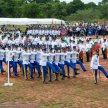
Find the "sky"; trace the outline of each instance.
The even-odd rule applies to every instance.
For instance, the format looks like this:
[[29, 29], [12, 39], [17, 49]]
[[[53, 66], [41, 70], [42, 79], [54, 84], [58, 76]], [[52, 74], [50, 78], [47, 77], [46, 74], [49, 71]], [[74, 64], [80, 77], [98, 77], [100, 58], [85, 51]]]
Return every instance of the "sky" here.
[[[80, 0], [83, 1], [85, 3], [93, 2], [97, 4], [99, 4], [97, 3], [103, 1], [101, 0]], [[70, 1], [74, 1], [72, 0], [60, 0], [62, 3], [62, 1], [66, 1], [68, 4]]]

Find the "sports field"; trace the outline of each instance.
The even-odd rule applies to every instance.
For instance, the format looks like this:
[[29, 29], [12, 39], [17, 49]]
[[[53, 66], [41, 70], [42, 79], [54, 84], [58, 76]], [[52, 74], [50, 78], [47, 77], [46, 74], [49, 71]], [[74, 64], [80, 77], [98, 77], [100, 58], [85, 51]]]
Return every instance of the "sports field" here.
[[[104, 76], [102, 72], [101, 71], [100, 78], [99, 77], [99, 71], [98, 74], [98, 81], [99, 85], [95, 85], [93, 75], [90, 69], [90, 63], [86, 62], [86, 55], [84, 65], [88, 71], [87, 72], [83, 72], [78, 64], [77, 67], [81, 69], [77, 72], [80, 73], [77, 77], [78, 78], [73, 78], [73, 71], [70, 67], [71, 72], [70, 73], [71, 79], [65, 78], [65, 80], [61, 80], [61, 76], [59, 76], [59, 82], [54, 81], [55, 75], [54, 77], [54, 73], [52, 77], [53, 78], [52, 83], [44, 84], [42, 83], [42, 79], [37, 78], [37, 74], [34, 74], [34, 80], [32, 80], [26, 81], [19, 68], [18, 67], [18, 71], [19, 77], [15, 77], [12, 68], [11, 70], [13, 78], [10, 79], [11, 82], [15, 84], [14, 85], [13, 87], [4, 87], [4, 83], [8, 82], [7, 81], [7, 71], [3, 74], [5, 75], [0, 75], [0, 108], [108, 108], [108, 79]], [[104, 60], [103, 57], [100, 51], [100, 65], [102, 65], [108, 74], [108, 59]], [[7, 69], [7, 67], [4, 63], [3, 66], [6, 71]], [[48, 81], [48, 77], [46, 79], [47, 83]], [[28, 74], [29, 78], [30, 76], [28, 72]]]

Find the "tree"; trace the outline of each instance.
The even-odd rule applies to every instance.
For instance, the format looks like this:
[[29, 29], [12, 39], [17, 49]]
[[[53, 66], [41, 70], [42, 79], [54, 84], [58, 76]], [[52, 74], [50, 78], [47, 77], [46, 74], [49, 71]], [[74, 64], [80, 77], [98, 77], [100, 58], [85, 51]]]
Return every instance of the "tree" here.
[[83, 10], [84, 8], [84, 3], [80, 0], [73, 0], [73, 1], [72, 5], [73, 3], [74, 13], [78, 10]]
[[35, 2], [31, 2], [33, 3], [24, 3], [22, 6], [22, 17], [35, 18], [37, 18], [40, 12], [39, 6], [40, 5]]
[[66, 18], [69, 20], [82, 21], [87, 22], [94, 19], [99, 19], [101, 15], [100, 11], [96, 9], [95, 10], [91, 8], [91, 9], [82, 10], [78, 10], [75, 14], [72, 14]]
[[4, 0], [5, 4], [4, 6], [6, 7], [3, 9], [4, 17], [13, 17], [13, 18], [18, 16], [19, 11], [19, 7], [21, 7], [17, 5], [18, 1], [19, 0]]
[[99, 2], [98, 7], [98, 8], [102, 14], [102, 18], [103, 16], [106, 20], [108, 17], [108, 0], [102, 0], [102, 2]]
[[85, 4], [85, 9], [94, 8], [98, 7], [97, 6], [94, 2], [89, 2], [91, 3]]

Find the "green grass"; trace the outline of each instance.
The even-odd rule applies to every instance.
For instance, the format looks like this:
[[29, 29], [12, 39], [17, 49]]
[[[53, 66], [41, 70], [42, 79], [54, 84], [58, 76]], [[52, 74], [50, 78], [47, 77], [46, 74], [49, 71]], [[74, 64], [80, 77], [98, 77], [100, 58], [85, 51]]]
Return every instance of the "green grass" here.
[[0, 103], [4, 103], [6, 101], [3, 99], [4, 98], [0, 99]]
[[23, 99], [25, 97], [20, 95], [19, 95], [15, 98], [18, 99]]
[[[43, 85], [41, 79], [39, 82], [35, 81], [29, 82], [22, 80], [19, 79], [18, 81], [14, 81], [14, 86], [12, 87], [4, 87], [3, 85], [5, 81], [1, 83], [0, 84], [0, 103], [9, 102], [18, 102], [21, 104], [25, 104], [29, 103], [34, 104], [32, 103], [37, 103], [36, 107], [37, 106], [39, 108], [56, 108], [69, 107], [71, 108], [78, 107], [82, 108], [84, 106], [93, 108], [101, 106], [102, 106], [105, 108], [108, 102], [108, 86], [107, 82], [100, 82], [103, 84], [95, 85], [94, 84], [93, 80], [81, 79], [76, 80], [74, 79], [62, 83], [62, 81], [58, 82], [60, 83], [58, 84], [55, 82], [51, 83], [53, 84]], [[98, 105], [99, 106], [96, 106], [95, 102], [99, 102]], [[87, 103], [92, 103], [88, 105]], [[29, 95], [26, 94], [30, 93], [29, 94]], [[19, 101], [20, 99], [20, 103]]]
[[63, 107], [58, 105], [54, 105], [52, 106], [41, 106], [37, 108], [61, 108]]

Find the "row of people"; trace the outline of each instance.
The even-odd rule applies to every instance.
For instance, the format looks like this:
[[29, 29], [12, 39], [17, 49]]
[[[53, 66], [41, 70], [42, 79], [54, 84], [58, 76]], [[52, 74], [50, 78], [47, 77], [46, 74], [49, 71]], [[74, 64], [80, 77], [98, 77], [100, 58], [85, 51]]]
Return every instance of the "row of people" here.
[[[79, 74], [77, 71], [76, 64], [79, 64], [85, 73], [85, 71], [87, 71], [83, 65], [78, 59], [77, 61], [78, 53], [76, 47], [77, 46], [73, 46], [73, 51], [69, 48], [71, 47], [66, 47], [66, 49], [65, 53], [64, 50], [65, 48], [63, 47], [60, 49], [59, 47], [55, 46], [54, 51], [53, 53], [53, 49], [52, 46], [49, 46], [50, 51], [48, 52], [45, 46], [38, 45], [36, 46], [31, 46], [30, 50], [28, 50], [27, 46], [23, 45], [21, 46], [20, 51], [18, 50], [19, 46], [18, 45], [12, 46], [13, 48], [13, 50], [11, 50], [11, 46], [9, 44], [3, 51], [3, 47], [4, 46], [0, 45], [0, 70], [2, 75], [4, 71], [3, 67], [2, 62], [6, 62], [4, 63], [10, 66], [9, 67], [12, 65], [15, 76], [18, 76], [17, 69], [17, 64], [19, 64], [20, 68], [20, 69], [22, 73], [25, 77], [26, 80], [28, 80], [27, 72], [31, 73], [30, 74], [30, 78], [33, 79], [33, 69], [35, 73], [35, 67], [38, 71], [38, 77], [40, 78], [42, 74], [42, 79], [43, 83], [47, 84], [46, 79], [46, 75], [48, 71], [49, 81], [50, 82], [52, 82], [52, 74], [51, 69], [55, 75], [55, 80], [58, 81], [58, 75], [60, 74], [62, 75], [62, 79], [63, 81], [65, 77], [70, 78], [70, 72], [69, 68], [70, 66], [73, 70], [73, 77], [77, 77], [75, 76]], [[102, 66], [99, 65], [99, 51], [96, 51], [96, 55], [94, 56], [93, 57], [91, 63], [91, 69], [95, 70], [94, 71], [95, 84], [97, 84], [97, 69], [101, 70], [108, 79], [108, 75]], [[9, 60], [9, 65], [8, 62], [8, 53], [10, 50], [13, 54], [14, 52], [14, 57], [10, 57]], [[67, 75], [64, 67], [66, 64], [67, 71]], [[10, 67], [9, 69], [9, 73], [10, 77], [11, 77]], [[27, 71], [27, 66], [28, 68], [29, 71]], [[37, 46], [37, 51], [36, 49]]]
[[[67, 51], [65, 53], [64, 50], [66, 48], [62, 47], [61, 49], [61, 53], [59, 52], [60, 48], [56, 46], [55, 46], [54, 50], [56, 51], [52, 52], [53, 50], [52, 46], [49, 46], [49, 47], [50, 50], [48, 54], [44, 45], [43, 48], [42, 47], [41, 45], [37, 45], [37, 51], [35, 50], [35, 46], [31, 46], [30, 50], [28, 50], [27, 46], [24, 45], [23, 48], [21, 45], [21, 49], [22, 50], [18, 51], [19, 46], [17, 45], [16, 44], [13, 48], [13, 50], [11, 50], [11, 46], [9, 45], [4, 49], [6, 50], [1, 49], [4, 47], [1, 45], [0, 46], [0, 51], [1, 55], [0, 56], [1, 62], [0, 67], [2, 75], [4, 70], [2, 64], [2, 62], [6, 61], [5, 62], [7, 65], [8, 57], [8, 51], [12, 51], [14, 53], [14, 57], [12, 58], [11, 56], [9, 59], [9, 68], [12, 65], [14, 72], [15, 76], [18, 76], [17, 69], [17, 64], [19, 64], [21, 71], [25, 76], [26, 80], [28, 80], [27, 71], [27, 67], [29, 67], [30, 77], [32, 80], [33, 78], [33, 70], [35, 70], [35, 67], [38, 71], [38, 77], [40, 78], [42, 71], [42, 77], [43, 83], [46, 83], [46, 75], [47, 71], [49, 75], [49, 80], [51, 83], [52, 79], [51, 74], [52, 76], [51, 69], [57, 78], [54, 80], [58, 81], [58, 74], [60, 74], [62, 75], [62, 79], [63, 81], [66, 76], [69, 78], [70, 78], [70, 73], [69, 68], [70, 66], [73, 70], [73, 75], [75, 78], [77, 74], [78, 75], [77, 71], [76, 64], [79, 64], [83, 70], [83, 71], [87, 71], [83, 65], [78, 59], [77, 61], [77, 56], [78, 52], [76, 52], [76, 46], [73, 46], [73, 51], [70, 50], [70, 47], [67, 47]], [[67, 76], [66, 74], [64, 66], [66, 65], [67, 67]], [[9, 74], [11, 78], [11, 73], [9, 69]], [[42, 49], [41, 51], [41, 47]]]

